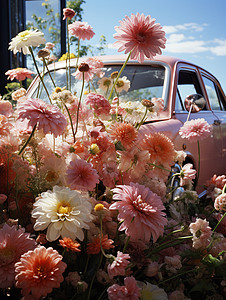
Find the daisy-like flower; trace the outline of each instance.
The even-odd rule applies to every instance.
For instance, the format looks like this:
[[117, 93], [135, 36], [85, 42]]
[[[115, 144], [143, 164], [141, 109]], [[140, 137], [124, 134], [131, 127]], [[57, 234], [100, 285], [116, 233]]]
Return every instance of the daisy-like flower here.
[[68, 8], [64, 8], [63, 11], [63, 17], [64, 15], [63, 19], [64, 21], [67, 17], [70, 21], [76, 14], [75, 11], [72, 9]]
[[19, 81], [22, 81], [26, 79], [27, 78], [32, 79], [32, 74], [34, 74], [35, 73], [31, 71], [26, 68], [17, 68], [15, 69], [9, 70], [4, 74], [8, 76], [7, 80], [8, 79], [10, 79], [12, 81], [15, 79]]
[[119, 211], [118, 218], [119, 221], [123, 221], [119, 228], [120, 232], [121, 231], [125, 230], [126, 235], [131, 237], [132, 240], [136, 241], [141, 240], [145, 242], [149, 242], [152, 235], [154, 243], [158, 238], [159, 236], [163, 234], [164, 229], [164, 225], [168, 224], [163, 211], [165, 208], [161, 200], [161, 198], [146, 187], [137, 183], [130, 183], [130, 185], [119, 185], [112, 190], [114, 194], [113, 196], [113, 200], [119, 200], [112, 204], [109, 209], [114, 211], [115, 209]]
[[82, 159], [76, 159], [72, 161], [71, 160], [69, 167], [67, 168], [66, 175], [66, 179], [68, 186], [72, 189], [76, 189], [84, 191], [93, 191], [98, 183], [99, 183], [99, 175], [98, 175], [96, 170], [93, 168], [92, 164]]
[[157, 286], [152, 284], [148, 282], [142, 283], [144, 282], [138, 282], [139, 287], [141, 287], [140, 298], [142, 300], [148, 300], [152, 299], [161, 300], [168, 300], [168, 297], [165, 291]]
[[94, 112], [97, 116], [104, 115], [108, 115], [110, 111], [111, 107], [110, 103], [108, 101], [103, 95], [94, 93], [89, 93], [87, 96], [85, 101], [88, 106], [89, 104], [94, 111]]
[[17, 226], [10, 226], [6, 224], [0, 230], [0, 288], [4, 289], [10, 287], [14, 284], [15, 280], [15, 271], [14, 264], [19, 261], [21, 255], [30, 250], [35, 248], [36, 244], [35, 240], [30, 238], [30, 234], [26, 233], [24, 228], [17, 229]]
[[124, 276], [126, 271], [126, 267], [127, 267], [129, 263], [130, 256], [129, 254], [125, 254], [119, 251], [117, 252], [117, 256], [112, 263], [108, 265], [108, 273], [110, 278], [112, 278], [119, 275]]
[[[101, 235], [93, 237], [93, 238], [91, 242], [87, 244], [87, 253], [90, 254], [97, 254], [99, 253], [101, 249], [100, 244], [100, 236]], [[111, 245], [115, 242], [113, 240], [109, 239], [108, 240], [108, 235], [102, 235], [101, 244], [103, 249], [106, 250], [110, 250], [108, 249], [114, 248], [114, 245]]]
[[121, 26], [115, 26], [116, 34], [114, 34], [114, 38], [118, 40], [113, 44], [117, 47], [119, 47], [118, 52], [125, 51], [125, 53], [129, 53], [131, 50], [131, 59], [137, 60], [141, 63], [146, 59], [152, 59], [156, 54], [160, 54], [162, 53], [160, 48], [165, 48], [166, 39], [165, 37], [165, 33], [159, 23], [155, 23], [156, 19], [152, 19], [150, 15], [146, 16], [142, 14], [137, 13], [137, 15], [131, 14], [131, 17], [126, 16], [123, 20], [119, 22]]
[[212, 127], [208, 124], [206, 120], [202, 118], [198, 118], [198, 119], [187, 121], [184, 124], [180, 129], [179, 132], [180, 136], [187, 139], [191, 142], [195, 142], [199, 140], [202, 140], [208, 137], [212, 132]]
[[218, 211], [226, 211], [226, 193], [224, 193], [220, 195], [215, 199], [214, 205], [214, 208]]
[[69, 24], [68, 28], [70, 35], [75, 36], [80, 40], [86, 40], [84, 39], [90, 40], [94, 35], [93, 28], [86, 22], [76, 21], [71, 24]]
[[130, 86], [130, 81], [126, 78], [128, 77], [124, 76], [123, 77], [118, 79], [116, 83], [115, 88], [118, 93], [122, 92], [123, 90], [127, 92], [129, 90]]
[[81, 244], [77, 242], [72, 240], [71, 238], [64, 237], [63, 240], [59, 240], [61, 246], [67, 249], [67, 251], [72, 250], [70, 251], [76, 252], [80, 252], [81, 250], [79, 249], [80, 245]]
[[36, 219], [34, 226], [34, 230], [39, 231], [45, 230], [47, 227], [47, 232], [46, 237], [48, 241], [55, 241], [61, 236], [62, 238], [67, 237], [75, 240], [77, 237], [80, 241], [84, 239], [83, 229], [90, 229], [88, 224], [92, 219], [91, 211], [92, 207], [87, 197], [83, 196], [80, 192], [72, 190], [68, 188], [64, 187], [55, 186], [52, 191], [48, 190], [47, 192], [42, 193], [40, 197], [39, 196], [34, 204], [34, 208], [32, 212], [32, 217]]
[[45, 44], [46, 39], [45, 41], [44, 35], [43, 33], [37, 30], [31, 31], [33, 30], [27, 30], [20, 32], [17, 36], [13, 38], [11, 42], [9, 44], [9, 50], [13, 51], [14, 55], [15, 54], [22, 51], [24, 55], [29, 54], [30, 54], [29, 48], [30, 46], [35, 47], [36, 47], [42, 44]]
[[30, 297], [37, 300], [47, 296], [54, 288], [59, 288], [61, 283], [65, 278], [61, 275], [65, 270], [67, 266], [62, 260], [62, 256], [55, 250], [51, 247], [46, 249], [44, 246], [41, 246], [32, 251], [29, 251], [22, 255], [20, 261], [15, 264], [16, 278], [16, 287], [22, 289], [22, 294], [26, 299]]
[[125, 122], [121, 122], [123, 123], [116, 122], [118, 123], [113, 124], [110, 129], [110, 135], [112, 139], [120, 142], [125, 147], [129, 147], [134, 143], [137, 138], [137, 134], [138, 134], [136, 129], [132, 124]]
[[140, 290], [142, 290], [138, 287], [137, 282], [133, 276], [129, 277], [124, 278], [124, 286], [121, 286], [117, 284], [114, 284], [107, 289], [108, 295], [108, 299], [111, 300], [117, 300], [121, 299], [126, 300], [139, 300], [140, 298]]
[[209, 245], [212, 232], [211, 228], [209, 226], [209, 222], [205, 220], [198, 218], [197, 218], [195, 222], [190, 224], [189, 227], [190, 231], [193, 235], [193, 239], [192, 237], [193, 243], [193, 247], [196, 249], [204, 249]]
[[98, 82], [99, 87], [102, 91], [106, 92], [110, 90], [113, 84], [111, 79], [106, 77], [102, 77]]
[[181, 172], [180, 173], [180, 184], [181, 186], [185, 185], [190, 182], [193, 180], [191, 179], [195, 179], [196, 174], [196, 170], [191, 168], [193, 168], [193, 165], [189, 163], [187, 164], [185, 164], [182, 168]]
[[30, 98], [18, 105], [18, 110], [17, 108], [18, 115], [18, 119], [22, 121], [26, 119], [28, 120], [28, 126], [34, 127], [37, 123], [37, 129], [42, 129], [45, 134], [50, 133], [56, 136], [61, 135], [64, 131], [67, 125], [67, 121], [65, 116], [63, 115], [58, 107], [51, 105], [46, 103], [40, 99], [34, 99]]

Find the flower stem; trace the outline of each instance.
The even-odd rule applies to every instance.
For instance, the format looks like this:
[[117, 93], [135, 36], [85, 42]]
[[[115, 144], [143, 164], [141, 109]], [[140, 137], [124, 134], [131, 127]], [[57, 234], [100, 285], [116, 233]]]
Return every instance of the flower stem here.
[[56, 87], [56, 85], [49, 70], [48, 66], [45, 60], [45, 58], [43, 58], [43, 62], [47, 70], [47, 72], [49, 75], [52, 82], [54, 86], [55, 89]]
[[108, 100], [110, 100], [113, 92], [115, 88], [115, 86], [119, 78], [127, 63], [131, 55], [131, 50], [128, 56], [120, 70], [115, 80], [109, 95]]
[[80, 106], [82, 98], [84, 87], [85, 80], [84, 79], [85, 75], [84, 77], [84, 73], [83, 71], [83, 76], [82, 87], [80, 95], [80, 97], [77, 109], [76, 123], [75, 134], [76, 135], [78, 128], [79, 111]]
[[76, 140], [75, 135], [73, 124], [71, 116], [67, 106], [63, 100], [61, 98], [62, 104], [63, 102], [64, 107], [66, 110], [69, 118], [72, 131], [74, 142], [74, 144]]
[[33, 51], [31, 47], [29, 47], [29, 50], [32, 56], [32, 57], [36, 70], [45, 90], [50, 102], [52, 105], [52, 103], [49, 93], [45, 84], [44, 85], [44, 81], [39, 71], [34, 55]]
[[78, 63], [80, 54], [80, 41], [78, 38], [78, 49], [77, 47], [78, 51], [77, 49], [77, 55], [76, 68], [78, 67]]
[[198, 139], [197, 143], [198, 149], [198, 164], [197, 179], [197, 183], [199, 179], [200, 169], [200, 144]]
[[37, 124], [34, 125], [36, 126], [34, 126], [32, 131], [28, 139], [20, 150], [18, 154], [18, 155], [22, 155], [21, 154], [27, 146], [32, 138], [34, 134], [35, 130], [37, 126]]
[[69, 65], [68, 69], [69, 85], [69, 90], [71, 90], [71, 76], [70, 61], [70, 45], [69, 32], [68, 27], [69, 23], [69, 19], [67, 17], [67, 43], [68, 53]]

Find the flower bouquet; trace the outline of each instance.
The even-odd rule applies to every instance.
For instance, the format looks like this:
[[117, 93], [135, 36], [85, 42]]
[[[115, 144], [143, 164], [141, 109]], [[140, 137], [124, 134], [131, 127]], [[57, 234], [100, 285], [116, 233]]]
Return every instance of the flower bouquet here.
[[[0, 100], [0, 276], [1, 299], [78, 299], [112, 300], [215, 299], [223, 299], [226, 294], [225, 262], [226, 240], [225, 235], [226, 175], [213, 176], [206, 185], [207, 196], [200, 200], [193, 184], [197, 174], [192, 165], [184, 163], [187, 153], [175, 149], [173, 142], [164, 134], [159, 132], [142, 135], [141, 128], [148, 114], [156, 114], [163, 108], [161, 99], [142, 100], [139, 115], [134, 107], [129, 109], [137, 116], [128, 118], [128, 106], [120, 101], [121, 90], [128, 91], [131, 82], [124, 76], [120, 77], [129, 59], [143, 61], [161, 53], [161, 48], [165, 47], [166, 38], [161, 26], [150, 17], [138, 14], [124, 19], [116, 29], [116, 45], [129, 56], [119, 72], [112, 74], [110, 78], [104, 77], [102, 61], [92, 58], [80, 60], [78, 50], [76, 70], [73, 74], [81, 83], [80, 96], [71, 92], [70, 43], [69, 34], [77, 37], [79, 41], [92, 38], [94, 34], [92, 27], [86, 22], [74, 21], [71, 25], [67, 22], [76, 15], [72, 9], [66, 8], [64, 14], [68, 29], [67, 78], [67, 87], [55, 86], [54, 91], [48, 90], [36, 63], [33, 48], [46, 42], [40, 31], [23, 31], [11, 41], [9, 49], [16, 53], [21, 51], [26, 55], [32, 55], [40, 82], [40, 90], [44, 88], [49, 101], [38, 98], [26, 98], [26, 91], [22, 87], [13, 93], [14, 109], [9, 101]], [[181, 137], [198, 141], [211, 133], [211, 129], [205, 120], [198, 119], [197, 124], [188, 120], [180, 130]], [[49, 43], [37, 53], [47, 70], [51, 50], [54, 45]], [[32, 73], [22, 69], [6, 73], [13, 79], [22, 80]], [[184, 189], [175, 196], [171, 181], [176, 178]], [[93, 78], [98, 78], [100, 93], [91, 85]], [[180, 172], [174, 172], [171, 168], [177, 162], [181, 168]], [[89, 83], [89, 93], [84, 92], [85, 83]]]

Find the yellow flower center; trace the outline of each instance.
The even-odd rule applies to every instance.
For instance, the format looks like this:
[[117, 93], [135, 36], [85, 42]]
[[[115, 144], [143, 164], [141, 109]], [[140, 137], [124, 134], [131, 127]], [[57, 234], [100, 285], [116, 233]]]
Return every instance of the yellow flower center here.
[[96, 212], [99, 211], [102, 211], [104, 209], [104, 205], [100, 203], [98, 204], [96, 204], [94, 208], [95, 213]]
[[58, 93], [62, 91], [63, 90], [59, 87], [56, 87], [54, 92]]
[[96, 144], [92, 144], [89, 149], [90, 153], [94, 155], [98, 153], [100, 150], [98, 145]]
[[119, 87], [123, 87], [124, 85], [124, 81], [122, 80], [118, 80], [116, 84], [118, 88]]
[[0, 249], [0, 266], [7, 265], [11, 263], [14, 259], [15, 253], [13, 249], [2, 248], [4, 249]]
[[64, 214], [69, 214], [71, 211], [72, 210], [71, 207], [70, 207], [66, 205], [64, 206], [65, 205], [61, 205], [58, 209], [58, 213], [61, 214], [66, 215]]
[[27, 36], [31, 35], [29, 34], [31, 33], [27, 30], [23, 31], [18, 34], [23, 40], [27, 40]]

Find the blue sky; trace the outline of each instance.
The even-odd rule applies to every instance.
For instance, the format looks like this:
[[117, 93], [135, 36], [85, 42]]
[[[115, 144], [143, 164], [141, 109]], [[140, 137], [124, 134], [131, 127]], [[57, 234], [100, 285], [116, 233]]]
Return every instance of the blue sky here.
[[218, 78], [226, 94], [226, 19], [225, 15], [226, 11], [226, 1], [224, 0], [135, 0], [116, 0], [112, 1], [102, 0], [87, 0], [82, 6], [84, 10], [83, 16], [83, 20], [89, 23], [93, 28], [95, 35], [93, 39], [88, 42], [91, 44], [97, 44], [101, 35], [105, 35], [109, 47], [106, 53], [113, 54], [117, 54], [117, 49], [112, 49], [112, 45], [115, 40], [112, 36], [115, 32], [114, 26], [118, 26], [120, 21], [127, 15], [139, 13], [149, 14], [156, 19], [156, 22], [161, 24], [166, 32], [167, 41], [166, 48], [162, 54], [179, 57], [190, 61], [197, 64], [211, 72]]

